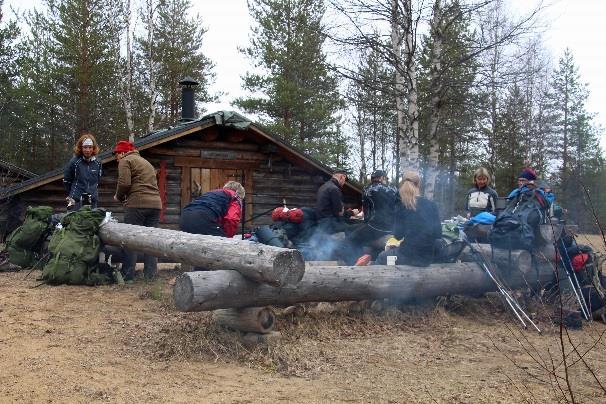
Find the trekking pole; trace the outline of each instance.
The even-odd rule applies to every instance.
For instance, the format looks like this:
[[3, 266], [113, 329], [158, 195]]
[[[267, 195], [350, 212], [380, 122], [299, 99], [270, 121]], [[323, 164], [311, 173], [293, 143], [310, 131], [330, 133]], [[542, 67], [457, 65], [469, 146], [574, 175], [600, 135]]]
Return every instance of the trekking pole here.
[[463, 232], [459, 232], [463, 234], [462, 239], [469, 247], [474, 257], [476, 257], [476, 261], [482, 268], [497, 287], [498, 290], [510, 307], [516, 316], [522, 324], [524, 328], [528, 328], [522, 316], [540, 333], [542, 332], [538, 327], [521, 307], [515, 298], [513, 298], [503, 285], [493, 274], [481, 253], [474, 248]]
[[590, 321], [590, 312], [583, 297], [582, 296], [580, 284], [577, 277], [566, 249], [564, 243], [562, 239], [560, 239], [563, 251], [566, 255], [569, 265], [567, 267], [561, 252], [559, 255], [560, 260], [563, 266], [576, 298], [579, 303], [582, 313], [584, 317], [587, 321]]
[[518, 317], [526, 329], [526, 324], [521, 318], [519, 313], [521, 313], [532, 326], [540, 333], [542, 332], [538, 327], [526, 313], [521, 307], [517, 301], [507, 290], [494, 276], [484, 263], [484, 269], [499, 289], [501, 293], [512, 308], [517, 317]]

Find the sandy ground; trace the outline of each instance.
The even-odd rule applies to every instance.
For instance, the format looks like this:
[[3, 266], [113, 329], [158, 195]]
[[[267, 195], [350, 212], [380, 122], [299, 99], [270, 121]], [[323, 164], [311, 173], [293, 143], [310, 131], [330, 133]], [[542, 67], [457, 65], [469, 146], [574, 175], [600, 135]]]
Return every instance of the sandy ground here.
[[268, 346], [244, 348], [239, 333], [219, 328], [208, 313], [180, 313], [174, 308], [168, 283], [178, 272], [165, 267], [155, 283], [137, 282], [133, 285], [92, 287], [38, 285], [35, 272], [26, 278], [26, 271], [0, 273], [0, 402], [303, 402], [437, 402], [441, 403], [544, 402], [563, 401], [563, 391], [567, 391], [565, 370], [576, 402], [606, 402], [606, 331], [603, 323], [585, 323], [582, 330], [571, 330], [563, 334], [567, 366], [562, 365], [560, 329], [543, 318], [538, 318], [545, 335], [522, 330], [496, 297], [438, 299], [423, 307], [389, 308], [379, 312], [348, 313], [333, 306], [312, 307], [304, 316], [279, 316], [277, 327], [283, 339]]

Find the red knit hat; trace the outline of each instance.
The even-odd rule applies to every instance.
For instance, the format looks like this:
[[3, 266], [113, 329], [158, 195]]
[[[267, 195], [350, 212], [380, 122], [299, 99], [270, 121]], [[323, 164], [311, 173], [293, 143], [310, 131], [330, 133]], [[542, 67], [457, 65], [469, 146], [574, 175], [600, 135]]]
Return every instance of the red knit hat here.
[[537, 176], [537, 174], [535, 170], [529, 167], [524, 167], [526, 168], [523, 168], [518, 176], [518, 178], [524, 178], [530, 181], [536, 180]]
[[130, 142], [125, 140], [120, 140], [115, 146], [113, 150], [113, 154], [122, 153], [126, 153], [135, 150], [134, 144]]

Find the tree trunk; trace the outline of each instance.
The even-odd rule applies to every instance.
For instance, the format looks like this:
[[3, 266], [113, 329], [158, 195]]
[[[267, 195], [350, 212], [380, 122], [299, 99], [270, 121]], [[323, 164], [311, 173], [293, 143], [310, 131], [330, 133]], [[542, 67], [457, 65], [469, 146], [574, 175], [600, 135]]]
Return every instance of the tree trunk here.
[[237, 271], [251, 280], [277, 286], [294, 285], [301, 279], [305, 270], [304, 259], [298, 250], [285, 249], [248, 241], [213, 236], [192, 234], [171, 230], [132, 225], [112, 222], [108, 222], [101, 226], [99, 233], [102, 243], [114, 245], [156, 256], [169, 258], [182, 263], [203, 267], [210, 270], [220, 270], [229, 269]]
[[431, 59], [430, 76], [431, 80], [430, 109], [431, 111], [429, 123], [429, 150], [427, 171], [424, 190], [425, 197], [433, 201], [434, 199], [436, 180], [438, 176], [439, 156], [439, 136], [438, 129], [441, 117], [442, 102], [442, 86], [441, 82], [442, 68], [442, 44], [443, 40], [442, 25], [442, 15], [441, 0], [435, 0], [433, 10], [433, 16], [431, 24], [431, 34], [433, 41], [433, 47], [431, 53]]
[[[305, 302], [372, 300], [386, 298], [396, 299], [409, 303], [442, 295], [461, 294], [476, 294], [497, 290], [495, 285], [477, 263], [456, 263], [454, 264], [433, 264], [428, 267], [396, 266], [341, 267], [308, 267], [302, 280], [296, 286], [275, 288], [249, 281], [236, 271], [191, 272], [180, 275], [174, 286], [174, 297], [177, 308], [182, 311], [201, 311], [235, 307], [250, 307], [270, 305], [282, 306]], [[509, 287], [517, 288], [549, 281], [553, 278], [552, 265], [543, 265], [537, 270], [524, 275], [521, 271], [508, 271], [505, 280]]]
[[[393, 59], [393, 64], [395, 72], [395, 95], [397, 119], [396, 132], [396, 138], [395, 143], [399, 151], [399, 161], [404, 162], [408, 161], [408, 145], [405, 138], [406, 130], [406, 115], [404, 97], [405, 99], [405, 81], [403, 73], [404, 67], [402, 60], [402, 34], [400, 28], [399, 21], [401, 17], [399, 11], [398, 0], [392, 0], [391, 17], [391, 48]], [[398, 179], [400, 174], [398, 166]]]
[[149, 89], [148, 118], [147, 128], [148, 132], [152, 132], [154, 128], [157, 108], [157, 61], [160, 55], [155, 55], [155, 47], [156, 49], [154, 33], [156, 29], [155, 24], [155, 7], [154, 0], [147, 0], [146, 5], [146, 20], [147, 40], [148, 52], [146, 56], [146, 59]]
[[226, 327], [240, 331], [266, 334], [272, 331], [275, 325], [275, 313], [268, 307], [251, 307], [240, 309], [220, 309], [213, 312], [213, 319], [219, 324]]
[[133, 56], [131, 38], [131, 32], [130, 28], [131, 22], [131, 7], [130, 0], [127, 0], [124, 4], [124, 9], [125, 11], [123, 16], [125, 24], [126, 44], [126, 52], [125, 65], [123, 70], [121, 79], [122, 91], [122, 99], [126, 117], [126, 122], [128, 133], [130, 134], [134, 133], [133, 102], [132, 92], [133, 80]]
[[408, 158], [406, 169], [419, 170], [419, 118], [417, 80], [416, 63], [416, 59], [415, 55], [416, 49], [416, 28], [413, 22], [413, 17], [412, 0], [404, 0], [405, 15], [404, 18], [405, 23], [404, 32], [405, 37], [404, 46], [405, 61], [406, 67], [405, 72], [407, 88], [407, 113], [406, 142], [408, 146], [407, 154]]

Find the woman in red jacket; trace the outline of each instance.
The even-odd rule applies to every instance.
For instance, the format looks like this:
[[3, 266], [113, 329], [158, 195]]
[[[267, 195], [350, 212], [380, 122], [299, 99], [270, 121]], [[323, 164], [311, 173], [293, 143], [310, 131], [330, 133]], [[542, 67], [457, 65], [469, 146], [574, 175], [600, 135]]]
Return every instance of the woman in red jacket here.
[[245, 191], [242, 185], [235, 181], [228, 181], [222, 189], [218, 189], [207, 192], [200, 196], [182, 209], [180, 220], [180, 229], [185, 232], [191, 233], [227, 237], [233, 237], [236, 233], [241, 216], [243, 200], [245, 196]]

